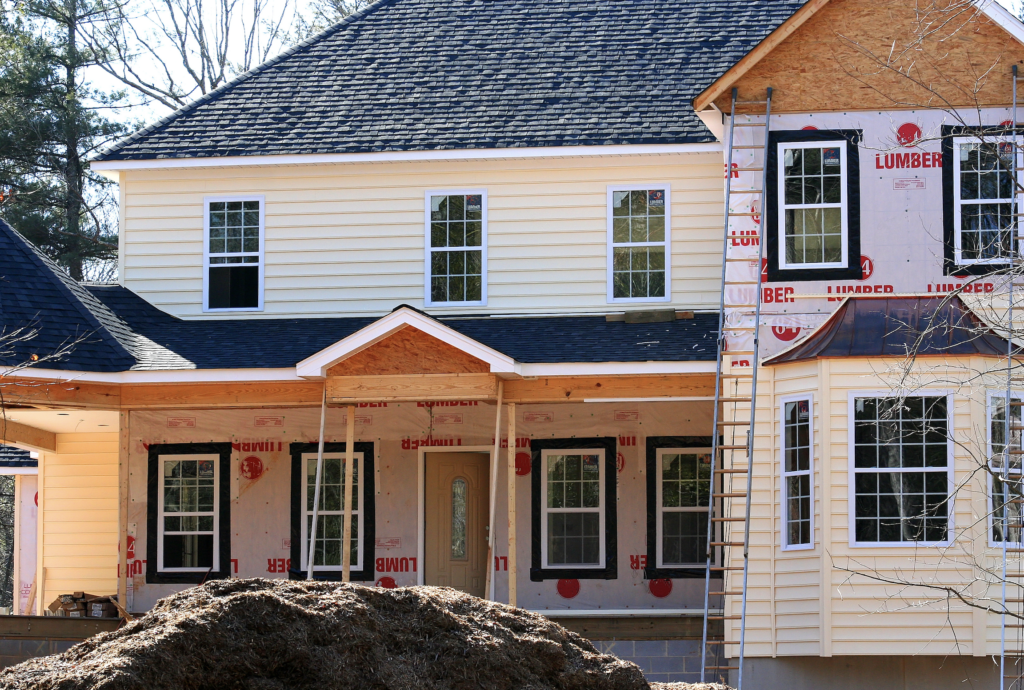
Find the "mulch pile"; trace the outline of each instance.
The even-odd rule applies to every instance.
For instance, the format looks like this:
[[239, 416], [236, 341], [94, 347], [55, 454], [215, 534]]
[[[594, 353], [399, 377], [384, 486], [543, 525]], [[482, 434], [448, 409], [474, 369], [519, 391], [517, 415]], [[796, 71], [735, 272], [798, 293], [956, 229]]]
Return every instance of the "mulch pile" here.
[[162, 599], [149, 613], [116, 631], [95, 636], [60, 655], [37, 658], [0, 672], [0, 688], [14, 690], [309, 690], [363, 689], [612, 690], [678, 689], [720, 686], [649, 685], [636, 665], [598, 652], [590, 642], [539, 615], [479, 599], [448, 588], [421, 587], [386, 589], [347, 584], [255, 579], [214, 581]]

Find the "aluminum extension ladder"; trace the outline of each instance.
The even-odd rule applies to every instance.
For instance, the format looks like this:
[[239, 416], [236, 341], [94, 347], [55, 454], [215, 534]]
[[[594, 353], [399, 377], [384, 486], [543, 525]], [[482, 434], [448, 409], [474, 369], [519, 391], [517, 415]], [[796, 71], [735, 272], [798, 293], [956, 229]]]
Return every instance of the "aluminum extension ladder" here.
[[[736, 689], [742, 690], [748, 579], [752, 468], [758, 352], [765, 222], [761, 222], [754, 278], [731, 275], [730, 264], [751, 263], [751, 257], [730, 257], [730, 240], [751, 239], [750, 235], [737, 235], [731, 226], [737, 217], [761, 217], [764, 211], [772, 89], [768, 88], [764, 100], [740, 101], [735, 87], [732, 94], [727, 144], [723, 262], [717, 356], [713, 438], [710, 474], [711, 485], [707, 539], [701, 681], [705, 682], [720, 678], [727, 680], [729, 671], [736, 670]], [[734, 212], [731, 206], [733, 193], [759, 195], [761, 206], [742, 212]], [[743, 172], [760, 173], [760, 188], [733, 189], [733, 178]], [[710, 624], [717, 621], [731, 622], [733, 639], [709, 639]], [[734, 167], [734, 153], [740, 149], [761, 154], [760, 164]], [[736, 145], [737, 127], [763, 133], [763, 143]], [[727, 336], [741, 337], [746, 333], [752, 334], [752, 348], [748, 350], [728, 349]], [[736, 107], [764, 109], [736, 123]], [[733, 666], [725, 657], [728, 646], [738, 646], [738, 662]], [[722, 586], [719, 591], [711, 591], [712, 573], [720, 574]], [[731, 550], [742, 547], [742, 565], [733, 565], [738, 560]], [[747, 359], [750, 367], [736, 367], [735, 356]], [[712, 608], [712, 597], [721, 597], [722, 609]], [[740, 597], [738, 614], [735, 605], [735, 597]], [[742, 527], [742, 541], [737, 532], [737, 527]], [[727, 318], [727, 311], [740, 319]]]

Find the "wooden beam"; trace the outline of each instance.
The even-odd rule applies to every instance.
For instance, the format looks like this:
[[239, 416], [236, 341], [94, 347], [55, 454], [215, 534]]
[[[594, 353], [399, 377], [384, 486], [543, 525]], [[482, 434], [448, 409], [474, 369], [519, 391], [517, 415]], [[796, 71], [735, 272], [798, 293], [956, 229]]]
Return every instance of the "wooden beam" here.
[[34, 427], [0, 417], [0, 443], [6, 443], [12, 445], [27, 446], [34, 449], [55, 452], [56, 448], [56, 434]]
[[505, 398], [508, 402], [531, 403], [576, 402], [597, 399], [696, 397], [714, 397], [714, 374], [689, 374], [683, 375], [617, 377], [559, 377], [513, 380], [505, 382]]
[[119, 415], [118, 500], [118, 539], [119, 547], [118, 584], [117, 588], [118, 604], [127, 611], [128, 606], [127, 597], [128, 569], [128, 517], [129, 499], [128, 495], [129, 481], [130, 433], [129, 421], [130, 415], [129, 411], [121, 411]]
[[[350, 582], [350, 573], [351, 551], [350, 547], [352, 519], [352, 496], [354, 464], [355, 417], [356, 409], [354, 405], [349, 405], [346, 410], [346, 444], [344, 486], [343, 492], [344, 502], [342, 552], [342, 581], [346, 583]], [[360, 481], [366, 482], [365, 478]]]
[[120, 405], [120, 384], [90, 383], [71, 381], [64, 382], [16, 377], [0, 377], [0, 384], [3, 388], [3, 395], [5, 404], [30, 405], [45, 407], [71, 407], [87, 409], [117, 409]]
[[407, 401], [480, 400], [497, 399], [497, 380], [493, 374], [467, 374], [440, 374], [340, 377], [328, 377], [327, 384], [329, 401], [336, 404], [341, 403]]
[[130, 384], [123, 385], [121, 392], [121, 405], [126, 408], [135, 409], [153, 408], [158, 409], [186, 408], [190, 409], [237, 408], [318, 407], [321, 403], [323, 383], [318, 381], [279, 381], [275, 382], [226, 383]]
[[769, 53], [798, 29], [830, 0], [810, 0], [765, 38], [695, 99], [693, 104], [696, 113], [704, 110]]
[[508, 408], [507, 432], [508, 436], [507, 451], [507, 479], [508, 501], [508, 557], [509, 605], [515, 607], [517, 603], [517, 570], [516, 547], [516, 470], [515, 465], [516, 443], [516, 414], [515, 403], [509, 403]]

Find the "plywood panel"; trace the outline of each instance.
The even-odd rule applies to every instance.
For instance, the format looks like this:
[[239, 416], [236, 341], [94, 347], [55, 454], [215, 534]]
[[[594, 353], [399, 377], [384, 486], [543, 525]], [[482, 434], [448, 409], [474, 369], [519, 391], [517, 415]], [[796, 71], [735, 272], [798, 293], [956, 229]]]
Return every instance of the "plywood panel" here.
[[[767, 86], [774, 87], [772, 113], [962, 107], [1008, 106], [1012, 95], [1011, 66], [1024, 58], [1024, 47], [976, 9], [972, 3], [949, 0], [920, 4], [898, 0], [831, 0], [736, 82], [741, 99], [763, 99]], [[729, 112], [729, 89], [716, 102], [725, 112]]]
[[487, 363], [409, 325], [398, 332], [336, 364], [328, 369], [328, 376], [359, 376], [413, 374], [487, 373], [490, 369]]

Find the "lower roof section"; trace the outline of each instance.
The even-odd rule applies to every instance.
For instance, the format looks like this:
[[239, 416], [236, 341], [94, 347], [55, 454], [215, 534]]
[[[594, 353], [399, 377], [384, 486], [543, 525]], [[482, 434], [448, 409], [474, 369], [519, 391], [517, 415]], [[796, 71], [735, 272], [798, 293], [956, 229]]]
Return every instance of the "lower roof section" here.
[[994, 333], [958, 296], [916, 297], [861, 297], [848, 297], [830, 318], [800, 343], [766, 360], [766, 366], [824, 357], [900, 357], [911, 355], [992, 356], [1007, 356], [1007, 341]]

